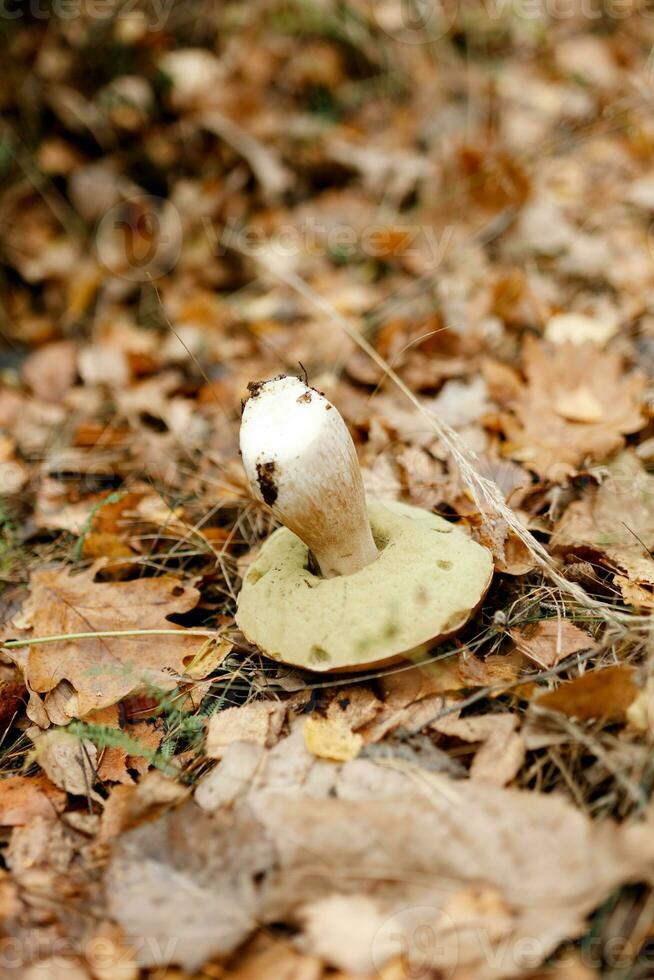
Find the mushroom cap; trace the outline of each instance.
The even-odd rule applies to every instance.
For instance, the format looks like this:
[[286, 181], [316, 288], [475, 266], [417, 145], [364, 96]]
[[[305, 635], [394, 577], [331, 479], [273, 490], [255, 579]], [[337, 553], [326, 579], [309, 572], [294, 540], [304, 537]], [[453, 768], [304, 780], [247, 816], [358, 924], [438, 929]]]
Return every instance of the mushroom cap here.
[[447, 637], [464, 625], [485, 595], [492, 579], [493, 563], [490, 552], [451, 523], [424, 510], [400, 503], [367, 503], [374, 538], [380, 550], [377, 560], [353, 574], [322, 579], [308, 569], [308, 547], [293, 533], [282, 526], [269, 537], [246, 575], [238, 601], [236, 622], [246, 638], [274, 660], [320, 672], [365, 668], [406, 656], [425, 643]]

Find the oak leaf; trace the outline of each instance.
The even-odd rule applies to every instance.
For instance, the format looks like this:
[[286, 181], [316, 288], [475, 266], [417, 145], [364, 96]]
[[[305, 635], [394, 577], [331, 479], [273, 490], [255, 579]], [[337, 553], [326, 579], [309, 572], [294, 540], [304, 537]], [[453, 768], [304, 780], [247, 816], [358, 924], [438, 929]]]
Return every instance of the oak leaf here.
[[74, 708], [77, 716], [82, 717], [91, 711], [114, 704], [129, 694], [151, 686], [165, 691], [174, 687], [187, 662], [196, 654], [203, 641], [189, 636], [166, 617], [190, 611], [198, 602], [199, 592], [174, 576], [123, 582], [96, 583], [94, 579], [98, 566], [76, 575], [63, 567], [35, 570], [30, 579], [31, 594], [14, 623], [25, 638], [117, 630], [172, 629], [180, 635], [139, 635], [104, 638], [66, 639], [51, 643], [12, 649], [10, 655], [22, 670], [29, 689], [36, 694], [45, 695], [44, 708], [62, 680], [69, 682], [76, 693]]
[[576, 345], [569, 343], [552, 346], [528, 336], [523, 349], [523, 366], [526, 382], [508, 403], [509, 411], [502, 414], [502, 424], [508, 440], [508, 455], [523, 463], [543, 478], [555, 481], [563, 479], [585, 464], [603, 459], [624, 445], [624, 435], [639, 431], [645, 423], [642, 407], [647, 379], [638, 373], [625, 374], [621, 358], [615, 353], [602, 351], [592, 344]]

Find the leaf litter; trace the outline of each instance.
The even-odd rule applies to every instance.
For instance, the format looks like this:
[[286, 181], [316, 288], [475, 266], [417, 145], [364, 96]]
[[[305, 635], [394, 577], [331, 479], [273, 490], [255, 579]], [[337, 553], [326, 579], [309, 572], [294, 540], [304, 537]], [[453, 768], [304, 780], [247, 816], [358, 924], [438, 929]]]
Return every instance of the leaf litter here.
[[[226, 978], [290, 977], [531, 976], [588, 980], [606, 969], [615, 935], [625, 942], [621, 970], [645, 971], [652, 902], [651, 808], [652, 404], [647, 379], [654, 369], [649, 93], [651, 23], [638, 12], [601, 23], [578, 11], [572, 25], [545, 12], [538, 31], [515, 11], [454, 10], [438, 30], [404, 21], [400, 3], [226, 6], [186, 20], [173, 9], [152, 33], [146, 10], [124, 11], [99, 25], [85, 15], [19, 22], [2, 38], [8, 69], [3, 82], [3, 278], [0, 419], [2, 630], [0, 713], [3, 936], [24, 976], [181, 977], [197, 969]], [[370, 496], [416, 503], [463, 525], [495, 554], [495, 584], [465, 634], [414, 664], [326, 681], [267, 661], [235, 630], [233, 616], [241, 578], [273, 524], [246, 486], [237, 450], [238, 412], [248, 383], [283, 372], [304, 373], [337, 404], [352, 429]]]

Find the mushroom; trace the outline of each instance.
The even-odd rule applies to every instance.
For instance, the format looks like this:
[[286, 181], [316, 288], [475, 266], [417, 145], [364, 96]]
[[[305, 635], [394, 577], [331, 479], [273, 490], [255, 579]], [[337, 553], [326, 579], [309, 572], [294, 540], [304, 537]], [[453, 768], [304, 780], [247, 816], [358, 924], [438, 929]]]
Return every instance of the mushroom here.
[[249, 386], [250, 396], [244, 407], [240, 435], [241, 452], [245, 471], [255, 496], [266, 504], [284, 526], [273, 532], [246, 573], [238, 601], [236, 623], [246, 637], [272, 659], [317, 671], [364, 669], [411, 657], [458, 631], [476, 610], [490, 585], [494, 567], [490, 553], [455, 525], [423, 509], [396, 502], [367, 502], [354, 444], [342, 417], [324, 395], [296, 378], [283, 376]]

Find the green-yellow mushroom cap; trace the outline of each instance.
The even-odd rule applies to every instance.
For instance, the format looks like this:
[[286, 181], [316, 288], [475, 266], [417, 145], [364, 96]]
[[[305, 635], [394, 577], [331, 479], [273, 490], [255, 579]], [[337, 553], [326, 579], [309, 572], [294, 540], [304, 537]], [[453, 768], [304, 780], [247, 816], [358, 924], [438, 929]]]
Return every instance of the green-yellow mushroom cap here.
[[493, 565], [490, 553], [453, 524], [422, 509], [399, 503], [366, 502], [356, 452], [344, 421], [327, 399], [295, 378], [280, 378], [251, 387], [252, 396], [245, 405], [241, 430], [241, 448], [244, 465], [254, 491], [285, 525], [270, 536], [246, 574], [239, 597], [236, 621], [246, 638], [273, 659], [316, 671], [361, 670], [411, 655], [459, 630], [478, 606], [492, 581]]

